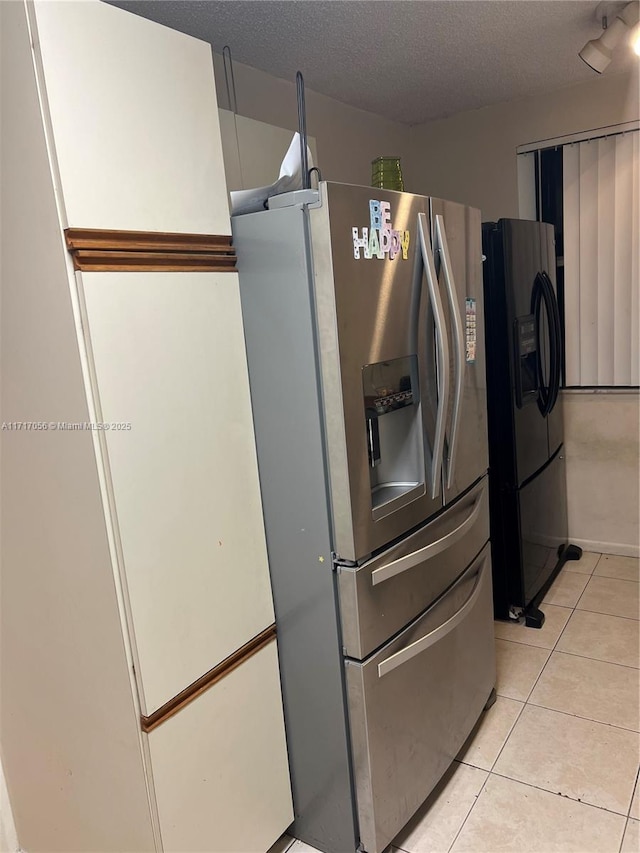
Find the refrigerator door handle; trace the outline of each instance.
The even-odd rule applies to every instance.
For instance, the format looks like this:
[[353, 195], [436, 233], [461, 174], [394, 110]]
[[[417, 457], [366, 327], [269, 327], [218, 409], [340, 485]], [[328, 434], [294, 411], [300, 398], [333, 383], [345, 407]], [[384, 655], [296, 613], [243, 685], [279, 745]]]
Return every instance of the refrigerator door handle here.
[[553, 341], [554, 355], [553, 362], [554, 368], [552, 380], [551, 398], [549, 404], [549, 414], [556, 405], [560, 388], [562, 355], [562, 335], [560, 315], [558, 303], [551, 279], [545, 270], [542, 274], [547, 291], [549, 323], [553, 328]]
[[464, 330], [458, 302], [458, 296], [454, 279], [443, 215], [435, 215], [435, 235], [436, 247], [440, 254], [454, 330], [455, 344], [454, 348], [455, 358], [455, 390], [453, 406], [451, 434], [448, 447], [447, 488], [452, 488], [455, 469], [455, 460], [461, 414], [466, 358]]
[[537, 359], [538, 403], [539, 410], [543, 417], [547, 416], [550, 410], [551, 390], [551, 377], [549, 377], [549, 387], [546, 383], [546, 378], [544, 374], [542, 357], [543, 353], [542, 340], [542, 308], [544, 304], [549, 324], [550, 345], [552, 346], [551, 316], [549, 312], [545, 286], [542, 276], [539, 272], [534, 281], [532, 296], [531, 311], [535, 319], [535, 327]]
[[425, 213], [418, 213], [418, 231], [422, 261], [426, 275], [428, 289], [435, 320], [437, 356], [437, 389], [438, 397], [434, 445], [432, 453], [430, 480], [431, 499], [435, 499], [439, 494], [444, 448], [446, 413], [449, 390], [449, 349], [443, 307], [439, 291], [434, 259], [431, 251], [427, 218]]
[[[476, 575], [473, 588], [468, 598], [458, 611], [440, 626], [389, 657], [378, 665], [378, 677], [380, 678], [402, 665], [433, 646], [439, 642], [459, 625], [473, 608], [479, 598], [482, 588], [480, 583], [487, 560], [486, 554], [482, 559]], [[465, 575], [460, 580], [466, 579]]]
[[446, 550], [462, 539], [475, 523], [481, 510], [484, 491], [478, 494], [472, 506], [470, 513], [460, 525], [436, 541], [426, 546], [376, 569], [371, 574], [371, 582], [373, 586], [383, 582], [432, 558]]

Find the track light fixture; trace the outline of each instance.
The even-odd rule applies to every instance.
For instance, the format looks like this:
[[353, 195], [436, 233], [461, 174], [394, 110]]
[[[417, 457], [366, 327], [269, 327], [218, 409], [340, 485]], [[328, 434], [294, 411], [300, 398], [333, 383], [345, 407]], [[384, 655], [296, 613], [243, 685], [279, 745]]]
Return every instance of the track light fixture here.
[[590, 67], [598, 73], [605, 71], [611, 61], [614, 49], [628, 35], [630, 30], [635, 28], [634, 37], [634, 51], [640, 55], [640, 40], [638, 32], [639, 8], [638, 0], [634, 0], [625, 4], [607, 2], [599, 4], [596, 10], [596, 17], [601, 22], [604, 31], [599, 38], [589, 41], [579, 53], [580, 58]]

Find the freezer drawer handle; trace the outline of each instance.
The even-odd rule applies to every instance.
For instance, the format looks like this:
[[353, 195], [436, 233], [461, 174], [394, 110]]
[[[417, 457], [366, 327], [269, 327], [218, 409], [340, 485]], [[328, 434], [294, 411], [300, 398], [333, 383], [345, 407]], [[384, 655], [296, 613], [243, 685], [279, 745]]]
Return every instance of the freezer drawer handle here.
[[447, 480], [447, 489], [452, 488], [455, 469], [455, 461], [460, 423], [466, 358], [464, 333], [453, 272], [447, 240], [443, 215], [435, 215], [435, 234], [437, 250], [440, 254], [454, 330], [455, 378], [455, 392], [453, 408], [451, 433], [448, 445]]
[[[437, 360], [437, 410], [434, 443], [432, 454], [430, 478], [430, 495], [433, 500], [439, 495], [445, 435], [447, 407], [449, 392], [449, 348], [443, 308], [439, 290], [434, 260], [429, 242], [427, 217], [424, 213], [418, 213], [418, 232], [420, 244], [420, 253], [416, 253], [416, 260], [420, 255], [426, 275], [429, 295], [433, 310], [436, 332]], [[416, 275], [421, 277], [422, 271], [416, 263]]]
[[461, 539], [475, 523], [479, 515], [485, 490], [483, 490], [477, 497], [467, 518], [456, 528], [438, 540], [420, 549], [376, 569], [371, 574], [372, 585], [376, 585], [384, 581], [416, 566], [430, 559], [446, 550]]
[[465, 618], [475, 605], [481, 593], [481, 580], [487, 560], [486, 554], [482, 558], [473, 589], [468, 599], [459, 610], [439, 627], [403, 649], [395, 653], [378, 665], [378, 677], [380, 678], [428, 649], [440, 641], [458, 626]]

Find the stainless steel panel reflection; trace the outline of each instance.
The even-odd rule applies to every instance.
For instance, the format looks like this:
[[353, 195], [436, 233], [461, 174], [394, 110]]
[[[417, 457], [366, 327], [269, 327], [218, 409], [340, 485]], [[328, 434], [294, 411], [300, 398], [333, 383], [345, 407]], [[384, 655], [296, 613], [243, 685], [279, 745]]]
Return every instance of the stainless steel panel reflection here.
[[[358, 817], [361, 841], [367, 853], [381, 853], [424, 801], [453, 760], [478, 719], [495, 683], [495, 664], [492, 613], [490, 550], [488, 545], [449, 593], [393, 641], [363, 664], [345, 661], [350, 725], [354, 756]], [[379, 666], [392, 656], [441, 628], [449, 619], [451, 627], [437, 643], [380, 676]], [[454, 617], [467, 604], [464, 620], [456, 625]]]
[[[486, 399], [486, 376], [484, 334], [484, 304], [483, 293], [481, 215], [479, 210], [455, 203], [433, 198], [431, 202], [432, 221], [438, 215], [443, 217], [453, 278], [457, 292], [457, 303], [466, 337], [466, 298], [474, 299], [476, 314], [475, 322], [476, 344], [475, 361], [464, 364], [464, 380], [452, 483], [445, 491], [445, 502], [450, 502], [486, 471], [488, 464]], [[449, 464], [452, 453], [451, 441], [453, 430], [455, 358], [453, 343], [450, 355], [450, 383], [447, 432], [445, 447], [445, 480], [449, 478]], [[436, 264], [450, 337], [454, 341], [455, 325], [446, 294], [445, 272], [439, 252], [435, 252]]]
[[[488, 482], [486, 476], [471, 490], [441, 515], [398, 544], [357, 568], [339, 567], [338, 582], [343, 645], [346, 656], [363, 659], [424, 610], [450, 586], [479, 552], [489, 538], [489, 515]], [[442, 541], [462, 526], [475, 513], [473, 523], [464, 533], [463, 537], [433, 556], [429, 555], [412, 567], [376, 584], [376, 573], [424, 548]]]
[[[441, 498], [433, 500], [417, 489], [415, 499], [390, 514], [376, 520], [373, 516], [361, 369], [366, 365], [386, 361], [417, 353], [422, 366], [434, 355], [426, 352], [427, 340], [426, 328], [430, 310], [420, 278], [414, 287], [414, 273], [417, 216], [427, 210], [428, 200], [422, 197], [363, 187], [321, 183], [322, 206], [310, 211], [316, 302], [328, 460], [336, 551], [343, 558], [354, 560], [363, 558], [414, 527], [441, 508]], [[369, 203], [371, 199], [389, 201], [393, 229], [409, 232], [408, 258], [354, 258], [352, 228], [369, 227]], [[429, 377], [420, 366], [420, 402], [415, 408], [425, 436], [431, 435], [427, 410], [434, 392], [427, 387]], [[430, 464], [430, 449], [427, 443], [424, 455], [426, 464]]]

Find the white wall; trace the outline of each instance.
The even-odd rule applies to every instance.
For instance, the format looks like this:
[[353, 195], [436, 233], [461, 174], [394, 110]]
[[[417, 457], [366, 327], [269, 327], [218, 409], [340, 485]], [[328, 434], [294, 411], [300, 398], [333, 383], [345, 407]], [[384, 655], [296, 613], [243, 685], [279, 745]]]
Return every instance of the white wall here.
[[[640, 116], [638, 74], [602, 75], [587, 82], [548, 93], [454, 115], [448, 118], [411, 127], [347, 105], [307, 89], [306, 94], [308, 133], [316, 138], [319, 164], [325, 179], [366, 185], [370, 184], [371, 160], [380, 155], [397, 155], [401, 157], [406, 191], [443, 197], [480, 207], [484, 219], [518, 216], [516, 147], [525, 143], [635, 119]], [[295, 81], [283, 80], [241, 63], [234, 61], [238, 114], [293, 131], [297, 130], [297, 117]], [[214, 57], [218, 103], [223, 110], [229, 107], [222, 58], [217, 53]]]
[[[406, 185], [411, 172], [412, 132], [408, 126], [385, 119], [380, 116], [348, 106], [338, 101], [306, 89], [307, 132], [316, 138], [319, 167], [325, 180], [370, 185], [371, 161], [380, 155], [396, 155], [402, 158]], [[298, 128], [295, 81], [282, 80], [238, 62], [234, 62], [238, 114], [294, 131]], [[214, 60], [218, 103], [221, 108], [229, 108], [225, 82], [224, 67], [220, 55], [214, 55]]]
[[523, 144], [637, 119], [640, 115], [637, 73], [595, 77], [591, 81], [552, 92], [462, 113], [413, 128], [413, 156], [419, 158], [421, 166], [410, 168], [415, 181], [407, 188], [419, 193], [441, 196], [481, 208], [483, 220], [518, 216], [517, 170], [516, 149]]
[[605, 393], [563, 392], [565, 427], [565, 449], [567, 474], [569, 535], [572, 542], [592, 551], [640, 556], [639, 539], [639, 462], [638, 441], [640, 411], [638, 393]]

